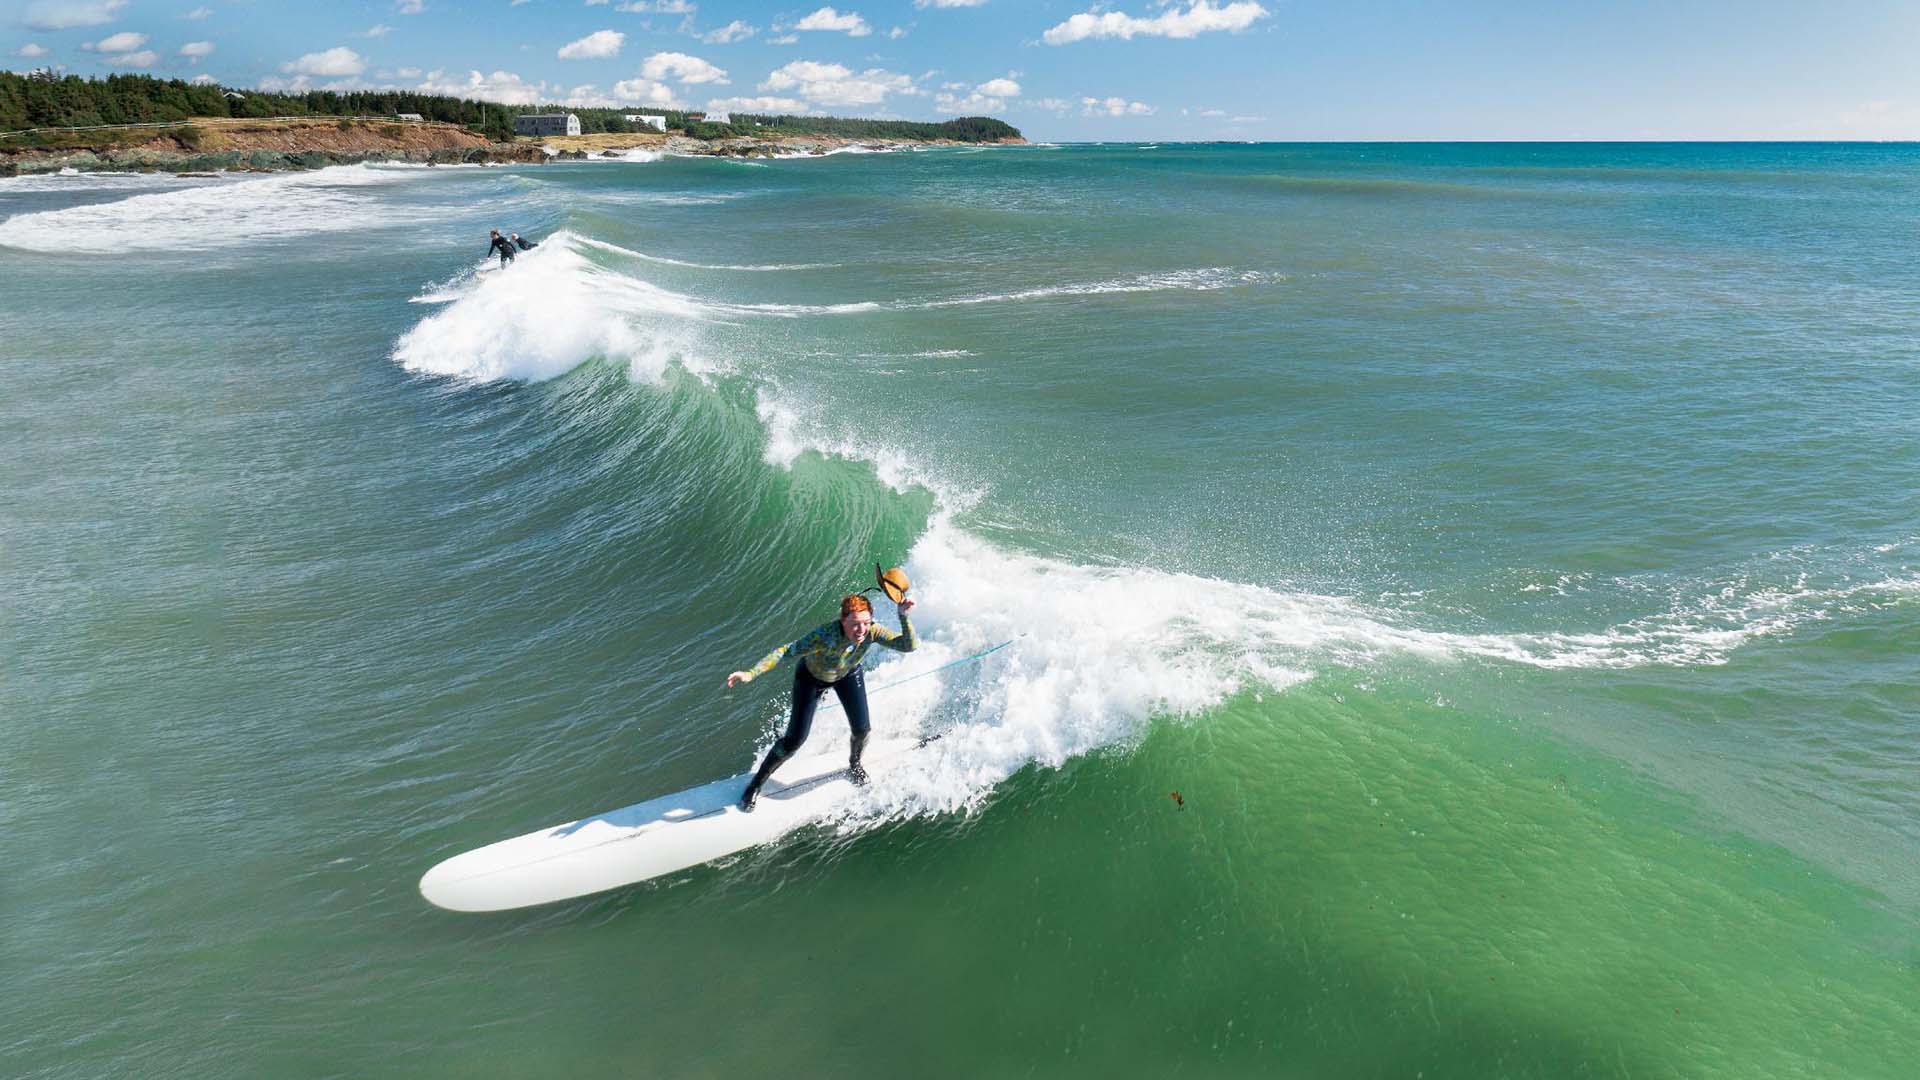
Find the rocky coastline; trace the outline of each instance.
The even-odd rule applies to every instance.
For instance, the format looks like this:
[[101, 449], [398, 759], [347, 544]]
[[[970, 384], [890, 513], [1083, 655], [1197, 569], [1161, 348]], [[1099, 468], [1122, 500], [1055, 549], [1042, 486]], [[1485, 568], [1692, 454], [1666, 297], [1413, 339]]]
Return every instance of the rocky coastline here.
[[206, 121], [161, 130], [120, 128], [63, 135], [57, 145], [24, 145], [17, 139], [0, 140], [0, 177], [76, 171], [119, 171], [189, 173], [296, 171], [363, 163], [405, 163], [425, 165], [525, 164], [621, 157], [637, 149], [671, 154], [758, 158], [826, 155], [837, 152], [886, 152], [936, 145], [962, 145], [951, 141], [863, 140], [821, 136], [770, 136], [701, 140], [657, 133], [583, 136], [496, 143], [477, 133], [452, 125], [356, 120]]

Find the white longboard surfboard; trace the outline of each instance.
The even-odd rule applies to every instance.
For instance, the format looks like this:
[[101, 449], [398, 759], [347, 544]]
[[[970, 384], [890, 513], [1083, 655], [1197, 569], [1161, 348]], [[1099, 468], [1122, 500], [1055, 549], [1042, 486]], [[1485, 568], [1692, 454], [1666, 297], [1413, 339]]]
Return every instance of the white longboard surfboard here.
[[[418, 887], [425, 898], [443, 909], [471, 912], [505, 910], [569, 899], [640, 882], [736, 853], [775, 839], [797, 826], [816, 820], [853, 797], [857, 789], [847, 775], [843, 751], [791, 758], [765, 786], [753, 813], [741, 812], [736, 805], [749, 777], [744, 774], [468, 851], [437, 864], [423, 876]], [[912, 740], [870, 743], [862, 761], [874, 773], [919, 745]]]

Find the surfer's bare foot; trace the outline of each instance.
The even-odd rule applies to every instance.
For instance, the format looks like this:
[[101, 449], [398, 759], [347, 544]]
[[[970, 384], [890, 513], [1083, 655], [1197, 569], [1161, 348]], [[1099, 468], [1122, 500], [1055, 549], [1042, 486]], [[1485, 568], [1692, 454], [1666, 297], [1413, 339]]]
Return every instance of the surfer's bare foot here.
[[866, 785], [869, 780], [868, 774], [860, 763], [852, 763], [848, 770], [848, 776], [854, 785]]

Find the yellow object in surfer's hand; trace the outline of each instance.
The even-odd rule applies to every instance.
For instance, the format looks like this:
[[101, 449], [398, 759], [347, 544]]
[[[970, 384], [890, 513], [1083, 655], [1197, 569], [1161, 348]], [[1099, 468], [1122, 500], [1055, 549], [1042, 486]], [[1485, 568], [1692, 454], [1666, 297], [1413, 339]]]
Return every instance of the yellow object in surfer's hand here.
[[875, 566], [877, 584], [897, 606], [911, 587], [908, 575], [898, 567], [883, 570], [877, 562]]

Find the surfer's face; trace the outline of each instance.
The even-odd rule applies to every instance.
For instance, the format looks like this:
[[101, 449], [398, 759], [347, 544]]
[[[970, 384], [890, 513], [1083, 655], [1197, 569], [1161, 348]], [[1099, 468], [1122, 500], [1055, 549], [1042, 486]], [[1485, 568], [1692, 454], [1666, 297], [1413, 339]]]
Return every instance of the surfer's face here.
[[857, 644], [863, 641], [872, 623], [871, 613], [866, 611], [852, 611], [842, 617], [841, 624], [844, 633], [849, 640]]

